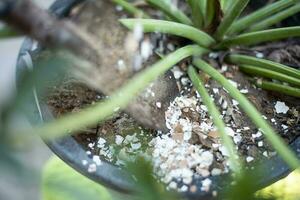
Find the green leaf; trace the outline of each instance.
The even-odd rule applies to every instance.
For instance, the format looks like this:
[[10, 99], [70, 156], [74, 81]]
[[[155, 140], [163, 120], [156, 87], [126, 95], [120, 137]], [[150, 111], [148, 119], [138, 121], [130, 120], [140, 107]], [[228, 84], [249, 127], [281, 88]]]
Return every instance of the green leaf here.
[[107, 189], [99, 184], [94, 182], [86, 177], [80, 174], [76, 171], [67, 165], [57, 157], [52, 157], [47, 163], [43, 171], [42, 184], [42, 190], [43, 200], [81, 200], [85, 199], [92, 200], [111, 200], [113, 199]]
[[129, 13], [136, 17], [149, 18], [151, 17], [145, 13], [140, 9], [139, 9], [132, 4], [125, 0], [111, 0], [115, 3], [121, 6]]
[[123, 25], [132, 30], [137, 26], [142, 26], [145, 33], [152, 32], [157, 32], [166, 33], [189, 39], [204, 47], [208, 47], [214, 44], [215, 40], [207, 34], [191, 26], [186, 25], [179, 23], [161, 20], [147, 19], [121, 19], [120, 21]]
[[240, 15], [249, 2], [249, 0], [236, 0], [236, 2], [229, 7], [228, 12], [225, 13], [225, 16], [218, 28], [215, 34], [215, 38], [216, 38], [219, 40], [223, 40], [223, 38], [233, 23]]
[[7, 26], [4, 26], [0, 28], [0, 39], [3, 39], [8, 38], [21, 36], [21, 34], [17, 32], [13, 29]]
[[152, 82], [156, 80], [158, 76], [162, 75], [164, 73], [177, 63], [186, 58], [193, 55], [202, 55], [208, 51], [196, 45], [189, 45], [179, 49], [165, 57], [152, 66], [140, 72], [130, 80], [123, 86], [118, 90], [108, 99], [102, 102], [96, 103], [87, 108], [83, 109], [76, 113], [71, 113], [52, 121], [36, 127], [32, 130], [18, 130], [21, 132], [32, 132], [35, 134], [39, 135], [45, 139], [52, 139], [56, 137], [60, 137], [70, 133], [74, 133], [79, 130], [96, 124], [108, 118], [115, 112], [116, 108], [124, 109], [132, 100]]
[[207, 0], [206, 14], [205, 27], [206, 27], [210, 26], [213, 22], [216, 16], [217, 6], [217, 0], [209, 0], [208, 2]]
[[260, 31], [249, 33], [244, 34], [230, 38], [227, 39], [222, 42], [217, 48], [221, 48], [228, 47], [235, 45], [252, 45], [264, 42], [268, 42], [287, 38], [294, 37], [299, 37], [300, 35], [300, 26], [295, 26], [293, 27], [281, 28], [265, 30], [266, 31]]
[[235, 0], [221, 0], [221, 6], [224, 13], [228, 13], [227, 12], [231, 5], [232, 5], [237, 1]]
[[162, 11], [163, 12], [172, 19], [177, 22], [189, 25], [192, 25], [192, 21], [181, 11], [174, 5], [169, 1], [165, 0], [146, 0], [146, 2]]
[[295, 69], [282, 64], [271, 61], [270, 60], [262, 59], [250, 56], [234, 54], [230, 54], [230, 55], [226, 57], [226, 61], [237, 65], [243, 64], [250, 65], [262, 68], [271, 70], [275, 72], [279, 72], [287, 75], [292, 77], [300, 79], [300, 70]]
[[282, 93], [280, 94], [285, 94], [291, 96], [300, 98], [300, 88], [297, 88], [285, 85], [281, 83], [276, 83], [268, 81], [256, 80], [258, 81], [253, 81], [256, 86], [265, 90], [267, 90]]
[[281, 11], [297, 2], [299, 2], [299, 0], [279, 0], [281, 1], [276, 1], [275, 3], [268, 5], [244, 17], [235, 22], [234, 23], [230, 29], [229, 32], [230, 35], [240, 32], [248, 28], [255, 23], [259, 22], [269, 16], [271, 16], [276, 13], [280, 11]]
[[132, 173], [136, 180], [135, 186], [136, 190], [135, 196], [133, 200], [171, 200], [179, 200], [178, 196], [180, 196], [178, 194], [172, 191], [168, 191], [166, 190], [166, 186], [158, 182], [158, 181], [153, 175], [153, 167], [150, 161], [146, 160], [145, 158], [140, 156], [141, 157], [137, 157], [135, 162], [129, 162], [126, 167], [128, 171]]
[[258, 67], [249, 65], [240, 65], [238, 66], [240, 70], [248, 74], [254, 75], [256, 76], [268, 78], [278, 80], [291, 84], [291, 85], [300, 86], [300, 79], [288, 76], [279, 72], [275, 72], [275, 71]]
[[219, 0], [200, 0], [199, 2], [201, 5], [201, 10], [204, 22], [203, 23], [203, 28], [201, 28], [207, 32], [212, 33], [213, 33], [219, 25], [221, 18], [223, 15], [223, 14]]
[[235, 100], [239, 102], [239, 105], [249, 117], [256, 126], [261, 129], [266, 138], [281, 157], [292, 169], [297, 169], [300, 165], [300, 163], [294, 152], [290, 150], [283, 140], [280, 136], [276, 134], [272, 127], [265, 121], [259, 112], [251, 102], [236, 88], [217, 70], [202, 60], [201, 59], [197, 59], [193, 62], [196, 67], [205, 72], [209, 75], [215, 80], [219, 82], [229, 93]]
[[204, 21], [204, 16], [201, 11], [202, 7], [201, 9], [201, 1], [197, 0], [187, 0], [190, 6], [192, 13], [192, 17], [193, 23], [197, 28], [202, 29]]
[[274, 15], [273, 15], [266, 19], [250, 27], [249, 31], [246, 32], [251, 32], [263, 30], [269, 27], [278, 23], [283, 20], [300, 12], [300, 3], [299, 3], [295, 5]]
[[212, 118], [215, 126], [216, 126], [221, 139], [223, 144], [228, 151], [229, 153], [229, 162], [232, 170], [238, 174], [240, 174], [242, 166], [242, 164], [239, 160], [239, 157], [232, 140], [225, 130], [225, 125], [221, 117], [222, 116], [214, 103], [212, 99], [206, 90], [203, 83], [199, 77], [194, 67], [190, 66], [188, 69], [188, 74], [194, 86], [199, 93], [202, 99], [208, 110], [208, 111]]

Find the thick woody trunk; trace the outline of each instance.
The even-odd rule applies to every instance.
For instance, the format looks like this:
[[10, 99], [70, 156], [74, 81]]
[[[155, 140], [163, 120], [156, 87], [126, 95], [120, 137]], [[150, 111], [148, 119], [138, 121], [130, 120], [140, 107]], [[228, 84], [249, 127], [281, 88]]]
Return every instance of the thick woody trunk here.
[[[83, 78], [86, 83], [102, 93], [109, 95], [126, 82], [130, 78], [134, 75], [135, 71], [132, 65], [132, 54], [128, 53], [125, 48], [126, 40], [129, 32], [118, 23], [118, 16], [114, 9], [116, 6], [109, 1], [87, 1], [73, 16], [73, 22], [65, 20], [59, 20], [37, 6], [31, 0], [3, 0], [0, 4], [0, 16], [2, 20], [35, 39], [45, 46], [51, 48], [63, 48], [68, 50], [77, 56], [90, 62], [92, 67], [89, 70], [83, 69], [84, 74]], [[137, 99], [130, 104], [126, 110], [129, 114], [144, 126], [160, 130], [166, 130], [165, 121], [165, 111], [168, 106], [170, 101], [179, 93], [174, 79], [172, 73], [159, 78], [153, 85], [151, 89], [155, 96], [153, 97], [147, 97], [145, 93], [140, 95]], [[124, 61], [126, 68], [120, 71], [117, 65], [120, 60]], [[160, 108], [156, 106], [156, 101], [162, 104]]]

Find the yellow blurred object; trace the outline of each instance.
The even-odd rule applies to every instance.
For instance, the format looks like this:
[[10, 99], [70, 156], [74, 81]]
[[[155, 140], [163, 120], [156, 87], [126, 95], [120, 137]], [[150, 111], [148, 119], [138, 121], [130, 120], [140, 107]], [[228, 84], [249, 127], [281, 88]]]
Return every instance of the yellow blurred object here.
[[271, 198], [283, 200], [300, 200], [300, 170], [298, 169], [293, 172], [285, 178], [261, 190], [257, 192], [258, 197], [269, 198]]

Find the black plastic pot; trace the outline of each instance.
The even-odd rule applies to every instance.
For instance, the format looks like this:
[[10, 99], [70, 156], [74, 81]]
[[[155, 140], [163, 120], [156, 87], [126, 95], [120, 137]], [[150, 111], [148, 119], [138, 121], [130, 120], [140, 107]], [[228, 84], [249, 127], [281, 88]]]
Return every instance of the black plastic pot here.
[[[69, 136], [52, 141], [45, 141], [51, 150], [59, 157], [69, 165], [85, 176], [95, 181], [112, 189], [125, 194], [132, 193], [134, 190], [133, 178], [125, 171], [104, 160], [102, 165], [98, 167], [96, 173], [87, 173], [87, 166], [84, 166], [81, 161], [86, 159], [89, 163], [93, 163], [92, 158], [88, 156], [82, 146], [75, 141], [71, 136]], [[271, 159], [265, 161], [263, 166], [264, 172], [257, 180], [257, 187], [258, 189], [274, 182], [286, 176], [290, 171], [289, 167], [278, 157], [274, 157]], [[32, 98], [26, 105], [26, 110], [30, 110], [27, 114], [32, 125], [37, 125], [48, 121], [49, 120], [54, 119], [45, 102], [42, 101], [38, 95], [33, 93]], [[31, 39], [25, 39], [20, 51], [17, 64], [17, 82], [23, 74], [31, 68], [31, 54], [35, 45]], [[60, 18], [67, 16], [70, 9], [75, 5], [82, 2], [84, 0], [58, 0], [51, 6], [50, 11]], [[222, 191], [226, 176], [219, 176], [217, 177], [210, 177], [213, 182], [212, 187], [213, 190]], [[213, 199], [212, 195], [199, 191], [195, 193], [186, 193], [183, 195], [189, 199]], [[289, 145], [296, 152], [298, 157], [300, 158], [300, 138], [298, 138]], [[200, 189], [202, 179], [197, 179], [193, 181]]]

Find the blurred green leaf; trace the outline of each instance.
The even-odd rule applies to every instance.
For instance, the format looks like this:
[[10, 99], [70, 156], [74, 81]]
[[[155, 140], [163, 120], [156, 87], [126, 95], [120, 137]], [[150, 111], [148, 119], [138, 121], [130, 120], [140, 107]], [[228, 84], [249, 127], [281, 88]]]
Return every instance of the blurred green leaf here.
[[228, 180], [228, 186], [227, 188], [221, 196], [226, 197], [223, 199], [238, 200], [254, 200], [267, 199], [271, 200], [271, 198], [266, 198], [258, 197], [255, 192], [257, 191], [257, 180], [258, 180], [260, 176], [259, 176], [263, 171], [257, 168], [255, 169], [257, 170], [250, 170], [252, 169], [245, 170], [242, 176], [235, 177], [232, 181]]
[[300, 194], [300, 185], [298, 184], [300, 179], [300, 172], [299, 170], [295, 170], [295, 171], [285, 178], [275, 183], [270, 186], [263, 189], [257, 192], [257, 196], [265, 199], [269, 198], [284, 200], [299, 200]]
[[112, 200], [112, 198], [108, 191], [101, 185], [94, 182], [80, 174], [76, 171], [67, 165], [57, 157], [52, 157], [48, 162], [45, 167], [43, 172], [42, 189], [43, 200], [85, 200], [83, 199], [92, 200]]
[[4, 26], [0, 28], [0, 39], [4, 39], [8, 38], [21, 36], [21, 34], [17, 32], [13, 29], [7, 26]]
[[174, 200], [178, 199], [178, 197], [175, 192], [166, 191], [166, 186], [162, 184], [161, 184], [154, 178], [153, 173], [153, 168], [150, 162], [146, 160], [146, 159], [142, 157], [138, 157], [135, 162], [131, 162], [127, 164], [127, 168], [133, 175], [136, 179], [137, 181], [135, 187], [136, 185], [137, 194], [135, 198], [133, 199], [138, 200], [168, 200], [170, 199]]

